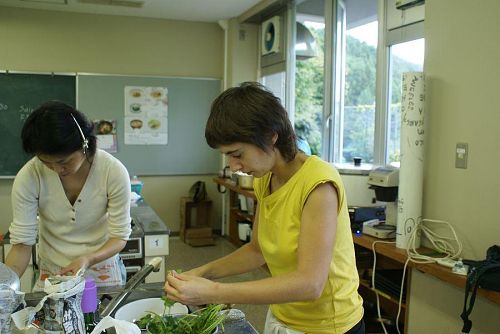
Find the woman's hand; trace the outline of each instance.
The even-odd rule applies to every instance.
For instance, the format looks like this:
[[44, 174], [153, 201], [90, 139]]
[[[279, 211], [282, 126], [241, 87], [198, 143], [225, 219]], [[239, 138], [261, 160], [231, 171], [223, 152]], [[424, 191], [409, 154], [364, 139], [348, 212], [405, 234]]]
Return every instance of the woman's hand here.
[[90, 265], [90, 261], [88, 257], [86, 256], [81, 256], [74, 260], [67, 266], [63, 268], [62, 268], [58, 274], [61, 275], [73, 274], [74, 275], [81, 269], [87, 269]]
[[210, 297], [210, 292], [215, 291], [216, 283], [205, 278], [189, 275], [185, 273], [179, 274], [172, 270], [167, 277], [167, 281], [165, 282], [164, 289], [169, 299], [188, 305], [202, 305], [217, 302]]

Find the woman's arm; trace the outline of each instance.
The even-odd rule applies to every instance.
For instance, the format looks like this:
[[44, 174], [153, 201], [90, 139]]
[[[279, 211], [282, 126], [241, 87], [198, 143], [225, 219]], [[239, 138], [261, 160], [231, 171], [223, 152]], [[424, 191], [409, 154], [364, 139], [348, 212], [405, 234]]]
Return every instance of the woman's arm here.
[[37, 214], [38, 210], [39, 182], [38, 176], [35, 171], [33, 160], [31, 160], [23, 166], [17, 175], [14, 181], [11, 194], [11, 200], [13, 215], [13, 220], [9, 228], [10, 236], [10, 240], [12, 247], [6, 258], [5, 264], [15, 271], [20, 278], [23, 275], [29, 263], [30, 258], [32, 254], [32, 247], [36, 242], [38, 226]]
[[188, 304], [229, 303], [262, 304], [279, 303], [317, 299], [321, 294], [327, 279], [333, 252], [337, 221], [338, 207], [337, 191], [331, 183], [325, 183], [316, 187], [311, 193], [302, 212], [298, 251], [297, 269], [287, 274], [255, 281], [234, 283], [220, 283], [211, 281], [201, 277], [194, 277], [187, 274], [174, 274], [168, 276], [165, 288], [168, 298]]
[[29, 263], [30, 258], [32, 254], [32, 246], [21, 244], [14, 244], [11, 249], [6, 258], [5, 263], [10, 268], [20, 277], [23, 275]]
[[131, 189], [129, 175], [125, 167], [116, 159], [110, 168], [107, 183], [107, 198], [108, 196], [107, 211], [108, 216], [107, 220], [108, 234], [110, 239], [120, 239], [127, 240], [131, 234], [130, 197]]
[[61, 269], [60, 273], [58, 274], [63, 275], [69, 273], [75, 274], [80, 268], [87, 268], [93, 265], [109, 258], [120, 252], [125, 246], [126, 242], [125, 240], [117, 239], [109, 239], [102, 247], [95, 252], [90, 254], [81, 256], [73, 261], [67, 266]]

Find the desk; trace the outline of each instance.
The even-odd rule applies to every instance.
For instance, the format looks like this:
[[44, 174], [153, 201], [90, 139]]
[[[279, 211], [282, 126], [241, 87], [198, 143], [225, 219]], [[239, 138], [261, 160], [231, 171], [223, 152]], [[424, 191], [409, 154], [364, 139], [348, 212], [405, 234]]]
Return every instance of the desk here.
[[[429, 274], [439, 279], [456, 286], [465, 289], [466, 277], [461, 275], [454, 274], [451, 269], [435, 263], [427, 264], [414, 263], [410, 261], [407, 267], [416, 269], [421, 272]], [[407, 254], [406, 250], [396, 248], [395, 244], [388, 244], [380, 243], [375, 245], [376, 253], [396, 261], [403, 264], [407, 261]], [[355, 244], [367, 249], [372, 249], [372, 246], [375, 241], [383, 241], [383, 240], [364, 235], [358, 236], [353, 233], [353, 239]], [[478, 294], [497, 304], [500, 304], [500, 292], [496, 292], [487, 290], [479, 289]], [[418, 250], [423, 254], [433, 252], [433, 250], [423, 247]]]
[[[465, 291], [466, 276], [454, 274], [451, 269], [434, 263], [425, 264], [410, 262], [408, 264], [408, 270], [406, 284], [406, 301], [401, 306], [401, 314], [399, 320], [400, 328], [404, 328], [404, 334], [407, 330], [408, 311], [410, 296], [410, 284], [411, 270], [416, 270], [433, 276], [443, 281], [458, 287]], [[407, 251], [402, 249], [396, 248], [395, 244], [381, 243], [375, 243], [375, 251], [377, 255], [377, 270], [385, 268], [398, 269], [402, 269], [404, 264], [407, 260]], [[369, 263], [363, 262], [363, 258], [370, 257], [362, 255], [371, 255], [373, 244], [377, 241], [387, 241], [369, 236], [353, 234], [353, 240], [356, 247], [356, 253], [358, 265], [358, 270], [365, 268], [365, 273], [370, 271], [369, 267]], [[395, 320], [399, 303], [398, 298], [381, 293], [379, 298], [380, 302], [380, 308], [387, 314]], [[375, 301], [375, 293], [371, 286], [371, 281], [363, 280], [363, 274], [361, 274], [359, 290], [364, 299], [371, 301]], [[497, 304], [500, 304], [500, 292], [497, 292], [479, 289], [477, 294]], [[430, 254], [435, 253], [433, 250], [423, 247], [418, 249], [421, 254]], [[375, 272], [376, 279], [378, 271]], [[361, 260], [362, 265], [358, 264]]]

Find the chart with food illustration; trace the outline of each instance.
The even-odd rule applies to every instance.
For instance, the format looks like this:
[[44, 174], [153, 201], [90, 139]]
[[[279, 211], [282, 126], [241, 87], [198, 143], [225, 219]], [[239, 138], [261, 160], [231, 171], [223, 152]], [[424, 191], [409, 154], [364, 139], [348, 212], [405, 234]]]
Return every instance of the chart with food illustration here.
[[135, 145], [166, 145], [168, 142], [168, 91], [167, 87], [126, 86], [125, 87], [125, 106], [124, 110], [125, 118], [124, 144]]
[[117, 153], [116, 124], [116, 120], [100, 119], [93, 121], [95, 127], [97, 139], [97, 147], [111, 153]]

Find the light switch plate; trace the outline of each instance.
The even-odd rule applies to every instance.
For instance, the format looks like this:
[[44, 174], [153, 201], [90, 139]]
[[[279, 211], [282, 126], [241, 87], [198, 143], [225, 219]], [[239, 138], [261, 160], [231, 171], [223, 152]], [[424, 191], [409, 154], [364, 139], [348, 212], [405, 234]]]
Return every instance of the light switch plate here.
[[466, 143], [458, 143], [456, 144], [455, 157], [455, 167], [458, 168], [466, 169], [467, 168], [468, 150], [468, 144]]

